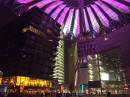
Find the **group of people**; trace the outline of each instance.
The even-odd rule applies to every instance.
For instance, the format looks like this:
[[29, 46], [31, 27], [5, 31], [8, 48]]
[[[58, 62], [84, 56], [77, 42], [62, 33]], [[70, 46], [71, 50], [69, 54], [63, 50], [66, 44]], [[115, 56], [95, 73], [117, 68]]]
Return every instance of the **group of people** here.
[[[15, 93], [10, 93], [7, 95], [1, 94], [0, 92], [0, 97], [72, 97], [72, 94], [68, 93], [63, 94], [65, 93], [57, 93], [59, 92], [53, 93], [47, 93], [43, 94], [43, 93], [38, 92], [35, 94], [29, 94]], [[107, 92], [107, 97], [110, 97], [111, 95], [111, 93], [109, 92]], [[78, 95], [78, 97], [81, 97], [81, 95]], [[76, 96], [76, 95], [77, 94], [73, 95]]]
[[6, 96], [4, 93], [0, 93], [0, 97], [63, 97], [62, 93], [57, 93], [59, 92], [53, 93], [47, 93], [43, 94], [43, 93], [38, 92], [35, 94], [30, 94], [16, 93], [8, 93]]

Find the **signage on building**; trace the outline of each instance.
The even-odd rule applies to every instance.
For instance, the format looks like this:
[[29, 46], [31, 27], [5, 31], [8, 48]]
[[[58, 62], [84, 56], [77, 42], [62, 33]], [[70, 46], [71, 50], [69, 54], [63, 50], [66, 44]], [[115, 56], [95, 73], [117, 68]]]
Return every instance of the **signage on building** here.
[[31, 26], [27, 27], [26, 27], [21, 30], [24, 32], [30, 31], [38, 35], [41, 35], [45, 37], [47, 36], [41, 31]]

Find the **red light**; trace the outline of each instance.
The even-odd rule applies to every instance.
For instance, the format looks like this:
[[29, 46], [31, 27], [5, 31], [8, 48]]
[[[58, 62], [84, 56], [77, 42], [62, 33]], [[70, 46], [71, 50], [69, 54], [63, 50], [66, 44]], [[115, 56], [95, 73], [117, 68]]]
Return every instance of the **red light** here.
[[123, 89], [128, 90], [130, 88], [125, 88]]

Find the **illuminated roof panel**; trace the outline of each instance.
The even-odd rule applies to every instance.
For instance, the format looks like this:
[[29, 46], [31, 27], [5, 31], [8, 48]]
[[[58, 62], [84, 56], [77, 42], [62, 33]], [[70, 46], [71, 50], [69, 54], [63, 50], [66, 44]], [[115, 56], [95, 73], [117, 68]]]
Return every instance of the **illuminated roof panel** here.
[[73, 13], [74, 9], [71, 9], [71, 11], [69, 13], [67, 20], [65, 24], [65, 26], [63, 30], [63, 31], [65, 35], [69, 33], [71, 24]]
[[35, 6], [39, 7], [40, 8], [41, 8], [49, 3], [54, 2], [52, 1], [57, 1], [55, 0], [43, 0], [39, 2], [30, 6], [29, 5], [29, 9], [30, 9]]
[[91, 6], [96, 10], [94, 11], [96, 11], [99, 18], [102, 23], [105, 27], [109, 27], [109, 21], [104, 15], [98, 7], [94, 4], [94, 5]]
[[90, 31], [90, 30], [89, 26], [88, 21], [85, 10], [83, 10], [84, 12], [85, 20], [86, 30], [89, 31]]
[[129, 13], [130, 11], [129, 7], [125, 5], [114, 0], [102, 0], [110, 4], [114, 7], [120, 11], [125, 13]]
[[62, 24], [65, 18], [65, 16], [69, 9], [69, 7], [66, 7], [57, 21], [58, 21], [58, 23]]
[[102, 2], [100, 1], [96, 2], [95, 3], [101, 7], [109, 16], [110, 18], [116, 21], [118, 21], [119, 20], [118, 15], [117, 13], [116, 13], [106, 5]]
[[123, 0], [125, 1], [130, 3], [130, 0]]
[[[93, 32], [97, 32], [95, 33], [100, 34], [100, 30], [105, 27], [106, 29], [111, 28], [111, 26], [110, 26], [112, 21], [116, 22], [120, 22], [120, 14], [130, 14], [130, 7], [127, 5], [130, 5], [130, 0], [92, 0], [80, 0], [80, 2], [77, 1], [79, 0], [39, 0], [38, 2], [34, 3], [31, 5], [29, 3], [28, 10], [35, 6], [39, 7], [40, 8], [46, 13], [48, 14], [60, 24], [64, 23], [64, 35], [68, 35], [67, 34], [72, 32], [75, 37], [78, 37], [79, 34], [82, 33], [83, 30], [80, 29], [85, 28], [87, 32], [89, 32], [93, 34]], [[22, 3], [28, 4], [28, 3], [33, 2], [35, 2], [35, 0], [17, 0], [17, 2]], [[83, 13], [79, 11], [82, 7]], [[82, 15], [79, 15], [82, 13], [83, 15], [85, 17], [81, 17]], [[82, 24], [86, 24], [81, 26], [82, 22], [85, 22]], [[87, 14], [86, 12], [87, 9]], [[74, 14], [76, 11], [75, 15]], [[75, 19], [72, 18], [74, 17]], [[71, 32], [69, 31], [72, 30]], [[82, 1], [82, 5], [81, 3]], [[75, 9], [75, 11], [73, 10]], [[82, 27], [83, 26], [85, 27]]]
[[98, 23], [90, 7], [87, 7], [87, 8], [89, 15], [93, 28], [95, 32], [99, 32], [99, 28], [100, 28]]
[[45, 9], [45, 12], [48, 14], [55, 8], [64, 2], [58, 2], [60, 1], [53, 3], [48, 7]]
[[66, 5], [60, 5], [51, 15], [52, 18], [55, 19], [56, 19], [56, 18], [62, 9], [65, 8]]
[[17, 2], [24, 3], [28, 3], [33, 1], [35, 0], [17, 0]]

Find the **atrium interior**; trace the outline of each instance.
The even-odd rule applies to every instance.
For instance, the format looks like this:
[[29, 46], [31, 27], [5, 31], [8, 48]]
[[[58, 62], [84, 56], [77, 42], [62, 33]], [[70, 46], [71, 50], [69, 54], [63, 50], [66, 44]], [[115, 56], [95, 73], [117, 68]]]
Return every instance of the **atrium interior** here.
[[[77, 97], [81, 95], [85, 97], [90, 97], [94, 95], [106, 97], [108, 93], [112, 95], [111, 97], [115, 97], [116, 94], [119, 97], [129, 97], [130, 95], [130, 29], [130, 0], [0, 0], [0, 45], [0, 90], [0, 94], [9, 97], [25, 97], [17, 95], [25, 95], [28, 97], [35, 97], [35, 95], [39, 94], [43, 97], [68, 97], [67, 95], [71, 95], [70, 97]], [[16, 96], [9, 96], [14, 95]]]

